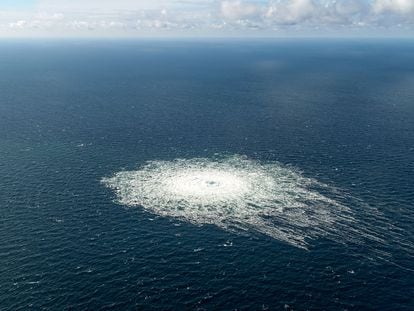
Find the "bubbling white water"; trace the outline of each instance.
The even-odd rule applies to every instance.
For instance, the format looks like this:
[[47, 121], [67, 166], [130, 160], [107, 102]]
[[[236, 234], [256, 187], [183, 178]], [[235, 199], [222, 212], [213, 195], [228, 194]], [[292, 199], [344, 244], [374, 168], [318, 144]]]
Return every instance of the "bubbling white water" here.
[[197, 225], [212, 224], [224, 229], [236, 232], [258, 232], [298, 247], [307, 248], [310, 241], [319, 237], [324, 237], [341, 242], [345, 239], [350, 241], [358, 235], [352, 228], [355, 219], [351, 209], [334, 199], [336, 194], [334, 189], [311, 178], [306, 177], [296, 170], [276, 162], [261, 163], [242, 156], [237, 156], [214, 158], [179, 159], [172, 161], [151, 161], [134, 171], [121, 171], [108, 178], [103, 178], [103, 183], [116, 192], [118, 203], [129, 206], [138, 206], [158, 215], [177, 218]]
[[165, 181], [165, 190], [176, 195], [192, 197], [193, 200], [201, 199], [213, 201], [214, 200], [219, 200], [224, 197], [232, 197], [239, 196], [245, 193], [249, 190], [249, 183], [240, 176], [234, 173], [233, 173], [211, 169], [207, 170], [197, 169], [194, 169], [177, 174], [174, 178], [170, 178]]

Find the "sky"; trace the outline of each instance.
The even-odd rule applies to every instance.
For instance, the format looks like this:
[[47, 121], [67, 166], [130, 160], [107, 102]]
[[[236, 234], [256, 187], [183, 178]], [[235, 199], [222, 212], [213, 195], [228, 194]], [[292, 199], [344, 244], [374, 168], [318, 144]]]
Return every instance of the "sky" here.
[[411, 37], [414, 33], [414, 0], [167, 0], [15, 0], [0, 0], [0, 37], [159, 37], [245, 37], [342, 36]]

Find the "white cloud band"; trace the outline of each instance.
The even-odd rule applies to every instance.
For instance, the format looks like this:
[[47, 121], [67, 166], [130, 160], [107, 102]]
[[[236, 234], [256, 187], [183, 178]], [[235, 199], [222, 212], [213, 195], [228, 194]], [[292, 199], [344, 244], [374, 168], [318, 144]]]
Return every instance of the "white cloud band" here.
[[26, 10], [20, 8], [13, 11], [11, 8], [0, 10], [0, 35], [37, 34], [45, 34], [54, 33], [60, 35], [84, 33], [98, 35], [136, 35], [160, 33], [185, 34], [243, 34], [249, 31], [259, 34], [276, 34], [281, 31], [305, 33], [311, 31], [320, 32], [344, 30], [351, 32], [366, 30], [403, 29], [410, 33], [414, 28], [414, 0], [272, 0], [268, 1], [252, 0], [225, 0], [221, 1], [211, 0], [189, 1], [184, 0], [166, 1], [162, 0], [146, 1], [119, 0], [115, 1], [95, 0], [84, 1], [40, 0], [37, 6], [32, 6]]

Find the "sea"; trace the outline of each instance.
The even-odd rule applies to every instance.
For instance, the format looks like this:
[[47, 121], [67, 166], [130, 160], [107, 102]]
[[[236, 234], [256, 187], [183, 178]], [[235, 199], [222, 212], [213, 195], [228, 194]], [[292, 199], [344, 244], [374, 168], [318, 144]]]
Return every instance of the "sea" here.
[[414, 41], [410, 39], [296, 39], [157, 39], [123, 40], [74, 39], [0, 40], [0, 310], [414, 310]]

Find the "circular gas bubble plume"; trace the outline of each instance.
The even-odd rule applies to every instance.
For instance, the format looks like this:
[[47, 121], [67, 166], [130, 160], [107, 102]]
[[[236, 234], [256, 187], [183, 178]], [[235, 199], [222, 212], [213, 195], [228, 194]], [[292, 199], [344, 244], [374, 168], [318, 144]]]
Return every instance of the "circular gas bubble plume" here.
[[[354, 225], [356, 221], [352, 210], [334, 198], [340, 196], [335, 189], [313, 179], [305, 177], [298, 171], [275, 162], [262, 163], [238, 155], [230, 157], [183, 159], [171, 161], [150, 161], [135, 171], [121, 171], [111, 177], [103, 179], [103, 183], [115, 191], [118, 203], [130, 206], [139, 206], [157, 215], [177, 218], [195, 224], [212, 224], [224, 229], [239, 232], [258, 232], [298, 247], [307, 248], [311, 240], [322, 237], [340, 242], [349, 241], [359, 241], [359, 235], [363, 233]], [[367, 238], [371, 233], [366, 231], [363, 235]], [[373, 234], [371, 239], [377, 239]]]

